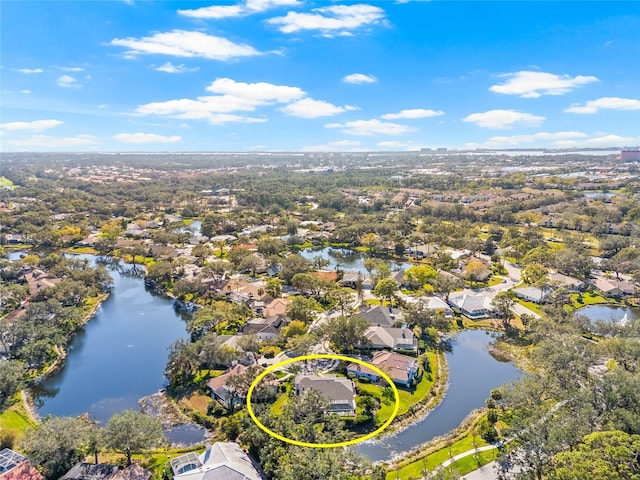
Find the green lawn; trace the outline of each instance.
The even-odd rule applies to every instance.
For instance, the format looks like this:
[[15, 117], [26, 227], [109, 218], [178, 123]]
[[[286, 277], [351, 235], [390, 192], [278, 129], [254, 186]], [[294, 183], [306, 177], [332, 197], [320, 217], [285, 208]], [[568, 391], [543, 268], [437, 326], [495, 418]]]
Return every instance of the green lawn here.
[[223, 374], [227, 369], [202, 369], [197, 372], [194, 379], [194, 383], [198, 383], [199, 381], [203, 381], [210, 378], [214, 378], [219, 376]]
[[4, 176], [0, 176], [0, 187], [10, 187], [14, 186], [13, 182], [5, 177]]
[[0, 439], [12, 440], [15, 445], [24, 435], [25, 431], [29, 428], [34, 426], [34, 422], [30, 418], [26, 411], [25, 411], [20, 397], [18, 396], [15, 400], [13, 405], [8, 408], [0, 414]]
[[574, 308], [578, 308], [589, 305], [600, 304], [617, 303], [596, 293], [585, 292], [582, 296], [582, 301], [580, 301], [580, 294], [576, 293], [570, 296], [571, 303]]
[[[422, 371], [422, 378], [413, 391], [409, 391], [402, 388], [398, 387], [400, 401], [400, 405], [398, 415], [406, 414], [411, 406], [424, 400], [433, 386], [432, 374]], [[382, 400], [382, 387], [369, 383], [356, 382], [357, 386], [362, 390], [369, 393], [381, 401], [381, 408], [375, 413], [376, 425], [381, 425], [391, 415], [395, 403], [391, 400]], [[432, 371], [436, 371], [438, 362], [437, 355], [432, 352], [428, 352], [428, 356]]]
[[455, 462], [450, 466], [460, 475], [465, 475], [495, 460], [497, 456], [497, 449], [493, 449], [487, 451], [481, 452], [477, 454], [477, 460], [474, 455], [470, 455]]
[[282, 414], [283, 409], [284, 405], [288, 402], [289, 398], [289, 393], [292, 387], [291, 383], [286, 382], [286, 392], [281, 394], [278, 398], [270, 407], [271, 412], [274, 414]]
[[[141, 465], [152, 473], [151, 480], [162, 480], [169, 477], [163, 476], [163, 470], [170, 471], [170, 465], [169, 463], [172, 458], [178, 457], [192, 451], [200, 454], [205, 448], [177, 448], [175, 449], [160, 449], [149, 453], [133, 455], [132, 458], [133, 462]], [[124, 460], [124, 456], [113, 453], [101, 453], [98, 460], [102, 463], [108, 463], [115, 464]], [[93, 455], [85, 460], [94, 463]]]
[[[411, 478], [420, 478], [425, 467], [429, 472], [451, 457], [474, 448], [472, 437], [469, 434], [453, 444], [450, 449], [446, 447], [436, 451], [426, 457], [422, 457], [398, 469], [394, 469], [387, 473], [387, 480], [396, 480], [396, 478], [404, 480]], [[455, 468], [468, 469], [463, 474], [478, 468], [478, 464], [472, 455], [454, 463]], [[483, 464], [488, 463], [494, 459], [490, 457], [495, 455], [494, 451], [480, 452], [479, 457], [481, 461], [486, 460]], [[479, 447], [488, 445], [478, 434], [476, 437], [476, 445]]]
[[517, 303], [527, 308], [540, 315], [543, 315], [543, 312], [541, 306], [533, 302], [522, 300], [524, 299], [516, 299]]

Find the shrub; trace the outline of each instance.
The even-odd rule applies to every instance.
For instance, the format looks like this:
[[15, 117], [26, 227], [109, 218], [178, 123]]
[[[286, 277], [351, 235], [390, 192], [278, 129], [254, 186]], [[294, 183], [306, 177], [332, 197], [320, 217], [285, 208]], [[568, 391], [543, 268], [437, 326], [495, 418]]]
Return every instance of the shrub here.
[[492, 443], [498, 440], [498, 435], [493, 425], [489, 423], [487, 418], [481, 420], [479, 424], [480, 434], [483, 439], [488, 443]]
[[496, 423], [498, 421], [499, 417], [497, 410], [490, 408], [488, 411], [487, 415], [487, 419], [492, 425]]

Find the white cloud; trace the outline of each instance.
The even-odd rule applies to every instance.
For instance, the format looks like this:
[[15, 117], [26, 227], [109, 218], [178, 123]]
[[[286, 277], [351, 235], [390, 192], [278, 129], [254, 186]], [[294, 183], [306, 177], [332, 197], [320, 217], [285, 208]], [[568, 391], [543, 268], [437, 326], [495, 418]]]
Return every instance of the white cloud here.
[[310, 145], [306, 146], [301, 149], [303, 151], [313, 152], [326, 151], [359, 151], [366, 150], [361, 146], [361, 142], [357, 141], [347, 140], [336, 141], [330, 142], [326, 144], [314, 145]]
[[361, 145], [361, 141], [349, 140], [342, 140], [338, 141], [330, 142], [329, 145], [342, 147], [351, 146], [356, 146]]
[[605, 135], [588, 139], [586, 142], [591, 145], [624, 145], [624, 144], [637, 142], [640, 138], [640, 137], [626, 137], [618, 135], [612, 134], [608, 134], [610, 135]]
[[58, 78], [57, 82], [58, 86], [68, 88], [79, 88], [80, 86], [75, 78], [68, 75], [63, 75]]
[[359, 120], [348, 122], [342, 124], [338, 123], [330, 123], [325, 125], [326, 128], [341, 128], [343, 132], [352, 135], [360, 135], [365, 136], [377, 134], [392, 135], [401, 135], [413, 131], [414, 129], [407, 126], [390, 122], [382, 122], [376, 119], [369, 120]]
[[25, 69], [16, 69], [16, 71], [17, 71], [24, 74], [34, 74], [43, 73], [43, 71], [41, 68], [37, 68], [33, 69], [23, 68]]
[[553, 143], [554, 147], [565, 148], [596, 147], [619, 147], [640, 142], [640, 137], [628, 137], [612, 134], [605, 134], [599, 136], [593, 137], [583, 140], [560, 140]]
[[587, 114], [596, 113], [600, 109], [629, 110], [640, 110], [640, 100], [636, 99], [632, 99], [615, 97], [603, 97], [595, 100], [587, 101], [584, 105], [574, 104], [563, 111], [565, 112], [583, 114]]
[[342, 80], [343, 82], [353, 84], [362, 84], [373, 83], [377, 82], [376, 76], [359, 73], [354, 73], [345, 76]]
[[207, 90], [221, 95], [200, 96], [195, 99], [179, 99], [145, 104], [137, 107], [136, 112], [142, 115], [169, 115], [183, 119], [206, 119], [213, 123], [219, 124], [230, 122], [265, 122], [265, 118], [245, 117], [231, 114], [232, 112], [245, 111], [254, 111], [257, 107], [277, 103], [287, 103], [305, 97], [305, 93], [301, 88], [263, 82], [251, 83], [237, 82], [228, 78], [218, 78], [208, 86]]
[[80, 67], [57, 67], [59, 70], [73, 72], [80, 72], [85, 70], [84, 68]]
[[235, 5], [211, 6], [194, 9], [182, 10], [178, 10], [178, 14], [194, 18], [209, 19], [218, 19], [241, 16], [244, 12], [243, 5], [239, 4]]
[[474, 147], [487, 148], [510, 148], [517, 147], [530, 148], [534, 147], [547, 148], [569, 148], [592, 147], [621, 146], [627, 144], [633, 144], [639, 141], [640, 137], [625, 137], [618, 135], [598, 133], [594, 136], [578, 131], [562, 131], [560, 132], [540, 132], [533, 134], [506, 136], [496, 136], [489, 138], [485, 143], [469, 143], [465, 145], [470, 148]]
[[23, 147], [31, 148], [38, 147], [52, 148], [91, 145], [98, 143], [96, 137], [89, 135], [78, 135], [74, 137], [57, 137], [41, 135], [38, 135], [23, 139], [9, 140], [5, 141], [6, 144]]
[[387, 149], [409, 150], [416, 149], [416, 146], [411, 142], [388, 141], [377, 142], [376, 146]]
[[217, 5], [199, 8], [198, 9], [178, 10], [178, 14], [194, 18], [205, 19], [219, 19], [249, 15], [262, 12], [274, 8], [286, 6], [297, 6], [302, 4], [299, 0], [246, 0], [245, 2], [232, 5]]
[[427, 109], [407, 109], [394, 114], [386, 114], [381, 116], [382, 119], [390, 120], [405, 119], [415, 119], [431, 117], [444, 115], [444, 111], [438, 111]]
[[20, 93], [26, 94], [30, 94], [32, 93], [31, 90], [25, 89], [24, 90], [20, 90]]
[[385, 18], [385, 11], [373, 5], [357, 4], [355, 5], [334, 5], [312, 9], [312, 13], [304, 13], [288, 12], [286, 16], [269, 19], [268, 23], [278, 26], [279, 30], [284, 33], [294, 33], [306, 30], [316, 30], [328, 35], [336, 34], [340, 35], [349, 34], [351, 30], [355, 30], [362, 27], [382, 23]]
[[314, 100], [310, 98], [305, 98], [287, 105], [281, 109], [285, 113], [292, 116], [307, 118], [315, 118], [325, 116], [332, 116], [343, 112], [347, 110], [352, 110], [355, 108], [348, 105], [344, 107], [334, 105], [328, 102], [319, 100]]
[[172, 136], [164, 136], [155, 134], [147, 133], [122, 133], [114, 136], [115, 139], [121, 142], [133, 144], [160, 143], [173, 143], [181, 141], [182, 137], [176, 135]]
[[267, 102], [271, 101], [286, 102], [299, 99], [306, 94], [301, 88], [273, 84], [265, 82], [250, 83], [238, 82], [228, 78], [218, 78], [210, 85], [205, 90], [215, 93], [223, 94], [258, 102]]
[[506, 83], [491, 86], [488, 90], [498, 93], [512, 95], [518, 95], [525, 98], [536, 98], [542, 95], [563, 95], [582, 85], [599, 81], [597, 77], [580, 75], [573, 77], [566, 75], [558, 75], [550, 73], [530, 71], [520, 71], [518, 72], [505, 74], [500, 76], [507, 78]]
[[172, 64], [172, 62], [167, 62], [160, 66], [154, 68], [154, 70], [167, 73], [181, 73], [198, 71], [200, 67], [188, 68], [183, 64], [177, 65]]
[[504, 110], [498, 109], [480, 113], [475, 113], [468, 116], [463, 119], [464, 122], [476, 123], [479, 126], [487, 128], [500, 129], [506, 129], [515, 126], [537, 126], [543, 123], [546, 118], [542, 116], [538, 116], [527, 113], [518, 112], [513, 110]]
[[548, 132], [539, 132], [534, 134], [506, 136], [495, 136], [490, 138], [484, 145], [486, 147], [495, 148], [516, 146], [526, 144], [539, 144], [553, 140], [562, 141], [563, 139], [582, 138], [588, 137], [588, 135], [582, 132], [574, 131], [564, 131], [562, 132], [556, 132], [552, 133]]
[[129, 48], [124, 55], [131, 57], [141, 54], [154, 54], [169, 55], [179, 57], [197, 57], [216, 60], [229, 60], [235, 58], [259, 55], [261, 53], [249, 45], [236, 43], [224, 38], [195, 31], [174, 30], [169, 32], [157, 33], [147, 37], [137, 38], [113, 39], [109, 44]]
[[63, 122], [59, 120], [51, 119], [45, 120], [39, 120], [27, 122], [12, 122], [0, 124], [0, 130], [15, 131], [29, 130], [32, 131], [39, 131], [56, 127], [63, 124]]
[[207, 117], [208, 121], [212, 124], [239, 123], [263, 123], [267, 121], [267, 118], [253, 117], [249, 117], [231, 114], [223, 114], [212, 114]]

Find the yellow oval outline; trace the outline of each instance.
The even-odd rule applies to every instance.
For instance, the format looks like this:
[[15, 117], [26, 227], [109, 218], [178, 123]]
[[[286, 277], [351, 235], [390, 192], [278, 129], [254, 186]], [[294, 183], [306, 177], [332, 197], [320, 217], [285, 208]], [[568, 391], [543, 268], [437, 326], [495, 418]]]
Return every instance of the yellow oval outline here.
[[[270, 366], [257, 376], [249, 388], [246, 398], [246, 403], [249, 414], [258, 427], [266, 433], [284, 442], [303, 447], [320, 448], [332, 448], [348, 446], [363, 442], [377, 435], [389, 426], [398, 413], [400, 405], [400, 399], [398, 389], [389, 376], [379, 368], [365, 361], [355, 358], [333, 354], [310, 354], [288, 359]], [[363, 436], [347, 441], [332, 443], [311, 443], [294, 440], [274, 432], [261, 423], [253, 411], [251, 404], [251, 397], [254, 389], [265, 376], [283, 366], [301, 361], [314, 359], [330, 359], [346, 361], [359, 364], [372, 370], [381, 376], [391, 387], [394, 393], [395, 403], [393, 411], [387, 420], [378, 429]]]

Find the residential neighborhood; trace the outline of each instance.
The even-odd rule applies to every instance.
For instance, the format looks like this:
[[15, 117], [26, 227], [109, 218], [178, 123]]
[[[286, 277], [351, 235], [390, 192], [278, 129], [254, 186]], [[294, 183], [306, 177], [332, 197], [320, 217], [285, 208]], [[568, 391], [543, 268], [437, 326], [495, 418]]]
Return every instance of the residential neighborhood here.
[[[101, 416], [99, 430], [112, 428], [129, 409], [153, 421], [165, 419], [147, 448], [193, 448], [163, 457], [163, 468], [177, 478], [279, 478], [273, 452], [281, 448], [259, 432], [247, 412], [247, 397], [255, 378], [269, 368], [269, 373], [254, 388], [250, 401], [261, 421], [286, 437], [322, 443], [356, 439], [383, 426], [398, 403], [393, 429], [415, 428], [439, 403], [448, 409], [447, 390], [460, 382], [458, 370], [448, 368], [470, 346], [462, 340], [469, 331], [483, 333], [482, 353], [492, 367], [506, 358], [515, 378], [524, 377], [534, 362], [553, 362], [558, 356], [531, 357], [532, 345], [557, 348], [547, 337], [588, 343], [607, 350], [607, 357], [578, 355], [606, 366], [632, 364], [610, 339], [633, 342], [639, 291], [635, 169], [612, 158], [607, 172], [588, 162], [554, 164], [553, 156], [533, 168], [533, 174], [513, 173], [507, 160], [478, 160], [484, 174], [468, 170], [464, 158], [433, 167], [440, 175], [421, 174], [422, 157], [405, 157], [409, 165], [399, 187], [385, 170], [364, 168], [374, 159], [361, 157], [355, 171], [370, 183], [360, 188], [350, 184], [351, 166], [323, 173], [300, 171], [285, 154], [279, 172], [258, 164], [242, 169], [231, 165], [180, 178], [177, 193], [171, 176], [136, 181], [133, 169], [111, 178], [112, 167], [79, 177], [83, 167], [42, 168], [41, 178], [73, 190], [80, 201], [50, 205], [24, 183], [3, 191], [0, 225], [1, 258], [0, 381], [5, 381], [1, 397], [0, 434], [45, 476], [71, 479], [138, 480], [159, 467], [105, 439], [97, 449], [110, 460], [90, 462], [80, 447], [55, 471], [28, 441], [52, 421], [71, 422], [65, 428], [85, 441], [89, 432], [78, 418]], [[495, 392], [488, 374], [479, 404], [488, 406], [476, 416], [470, 407], [451, 428], [469, 420], [463, 430], [487, 447], [504, 439], [500, 406], [512, 399]], [[610, 203], [584, 194], [580, 183], [562, 175], [567, 165], [602, 188], [616, 178], [625, 179]], [[399, 479], [414, 477], [419, 460], [393, 460], [391, 450], [367, 457], [381, 465], [376, 480], [401, 472]], [[95, 339], [94, 327], [110, 346], [104, 355], [89, 341], [93, 377], [114, 379], [87, 387], [82, 338]], [[152, 368], [163, 381], [131, 400], [124, 394], [146, 383], [124, 374], [138, 366]], [[79, 400], [88, 390], [99, 397], [73, 411], [58, 410], [51, 399], [68, 393]], [[581, 216], [585, 208], [595, 215], [620, 217], [613, 232], [601, 230]], [[46, 396], [53, 373], [64, 368], [75, 387], [62, 385], [53, 397]], [[35, 430], [28, 421], [4, 433], [15, 417], [32, 418], [27, 407], [44, 418]], [[488, 365], [471, 362], [464, 366], [468, 374], [482, 379]], [[338, 355], [349, 360], [295, 360], [307, 355]], [[110, 455], [132, 457], [131, 465], [112, 463]], [[273, 188], [273, 179], [296, 187], [289, 192]], [[374, 368], [386, 373], [398, 391], [396, 399], [393, 390]], [[114, 201], [98, 203], [82, 199], [99, 195]], [[128, 210], [114, 207], [124, 197], [132, 205]], [[439, 183], [460, 177], [458, 189]], [[318, 180], [332, 186], [326, 192], [313, 186]], [[128, 410], [108, 409], [122, 400]], [[132, 188], [130, 195], [119, 190], [119, 182]], [[158, 357], [141, 346], [153, 343]], [[125, 389], [117, 394], [100, 393], [115, 387]], [[362, 459], [363, 476], [372, 468]], [[452, 436], [452, 444], [471, 440]], [[549, 223], [548, 218], [563, 218], [566, 222]], [[157, 199], [152, 203], [135, 200], [144, 197]], [[292, 450], [285, 461], [296, 463]], [[138, 404], [139, 397], [157, 399]]]

